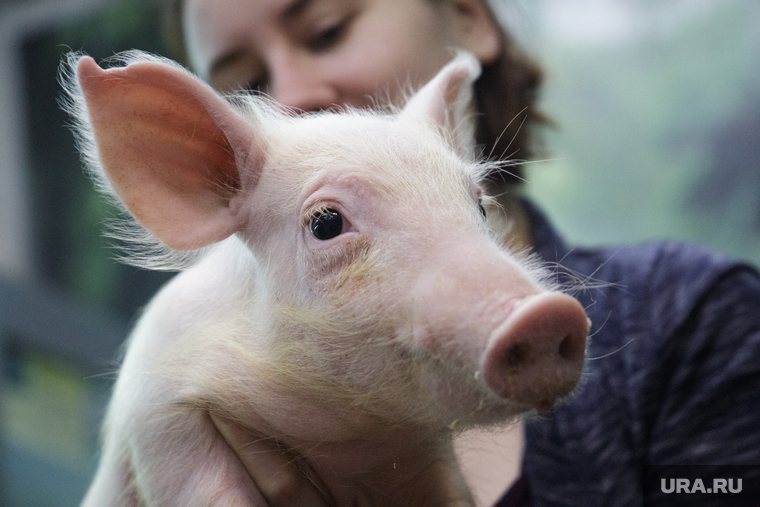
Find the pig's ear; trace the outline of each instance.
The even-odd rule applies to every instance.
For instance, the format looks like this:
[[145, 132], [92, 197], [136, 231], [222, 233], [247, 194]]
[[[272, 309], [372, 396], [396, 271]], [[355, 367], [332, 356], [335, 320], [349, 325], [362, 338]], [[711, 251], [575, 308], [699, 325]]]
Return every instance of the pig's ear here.
[[[238, 204], [241, 187], [253, 185], [264, 159], [254, 141], [255, 131], [232, 108], [227, 102], [190, 73], [161, 61], [138, 61], [125, 67], [103, 70], [88, 56], [77, 63], [76, 74], [85, 101], [100, 164], [117, 195], [131, 214], [150, 232], [166, 245], [175, 250], [196, 249], [224, 239], [242, 227]], [[246, 181], [242, 182], [239, 168], [246, 166]]]
[[459, 51], [455, 59], [441, 69], [437, 75], [409, 99], [401, 114], [402, 117], [420, 118], [432, 122], [440, 128], [443, 134], [461, 156], [472, 155], [475, 140], [474, 133], [475, 125], [473, 117], [472, 98], [472, 85], [481, 74], [481, 67], [477, 59], [469, 52]]

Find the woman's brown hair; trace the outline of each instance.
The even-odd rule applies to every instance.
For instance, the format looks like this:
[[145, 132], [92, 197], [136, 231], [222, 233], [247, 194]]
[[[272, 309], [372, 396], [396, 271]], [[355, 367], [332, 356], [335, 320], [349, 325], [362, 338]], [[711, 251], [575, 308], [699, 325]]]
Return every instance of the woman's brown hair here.
[[[482, 148], [487, 159], [518, 162], [531, 159], [538, 152], [537, 128], [550, 122], [538, 111], [536, 103], [542, 79], [541, 69], [498, 22], [491, 8], [483, 1], [484, 7], [499, 30], [502, 50], [500, 56], [493, 62], [484, 66], [481, 76], [474, 85], [476, 109], [480, 114], [477, 118], [476, 141]], [[164, 5], [163, 16], [163, 32], [172, 57], [184, 65], [188, 64], [182, 24], [182, 0], [162, 0]], [[518, 183], [522, 175], [519, 165], [508, 167], [490, 176], [493, 182]]]

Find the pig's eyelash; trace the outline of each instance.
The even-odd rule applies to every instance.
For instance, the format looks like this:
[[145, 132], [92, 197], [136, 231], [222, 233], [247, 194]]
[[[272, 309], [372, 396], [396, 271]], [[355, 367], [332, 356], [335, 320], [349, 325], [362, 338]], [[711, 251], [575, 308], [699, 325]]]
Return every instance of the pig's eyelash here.
[[302, 226], [308, 228], [312, 218], [319, 214], [324, 213], [328, 209], [336, 209], [343, 214], [342, 210], [343, 209], [332, 203], [327, 202], [323, 202], [315, 206], [309, 206], [304, 214], [302, 218]]

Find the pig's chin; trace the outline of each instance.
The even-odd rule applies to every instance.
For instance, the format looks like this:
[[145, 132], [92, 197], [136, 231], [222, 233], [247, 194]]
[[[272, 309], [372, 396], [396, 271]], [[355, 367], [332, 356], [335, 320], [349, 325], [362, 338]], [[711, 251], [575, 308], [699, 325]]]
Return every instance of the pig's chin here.
[[444, 425], [455, 432], [477, 426], [503, 424], [532, 409], [529, 405], [500, 397], [476, 379], [474, 375], [469, 378], [459, 378], [448, 376], [433, 375], [423, 381], [426, 385], [426, 390], [431, 396], [431, 400], [436, 407], [440, 419], [437, 424]]

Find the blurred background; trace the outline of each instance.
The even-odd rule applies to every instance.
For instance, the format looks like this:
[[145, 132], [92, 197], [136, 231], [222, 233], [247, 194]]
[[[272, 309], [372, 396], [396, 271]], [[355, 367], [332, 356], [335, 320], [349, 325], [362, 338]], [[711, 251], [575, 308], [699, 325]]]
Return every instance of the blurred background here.
[[[529, 164], [527, 190], [569, 240], [578, 244], [627, 243], [666, 238], [699, 242], [760, 265], [760, 1], [746, 0], [504, 0], [516, 33], [547, 70], [542, 107], [558, 126], [548, 134], [546, 160]], [[0, 505], [8, 507], [77, 506], [92, 475], [97, 457], [98, 429], [122, 343], [137, 312], [170, 274], [141, 271], [116, 263], [113, 241], [103, 238], [104, 220], [115, 213], [93, 190], [82, 170], [65, 117], [58, 107], [57, 69], [63, 53], [81, 49], [99, 60], [131, 47], [168, 55], [160, 37], [160, 16], [155, 0], [0, 0]]]

